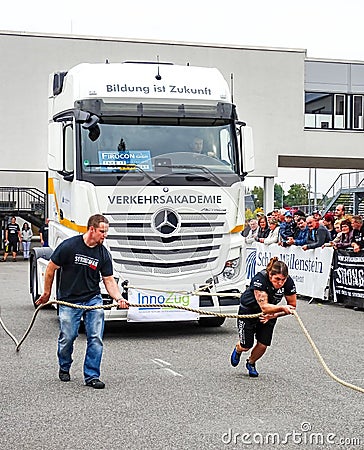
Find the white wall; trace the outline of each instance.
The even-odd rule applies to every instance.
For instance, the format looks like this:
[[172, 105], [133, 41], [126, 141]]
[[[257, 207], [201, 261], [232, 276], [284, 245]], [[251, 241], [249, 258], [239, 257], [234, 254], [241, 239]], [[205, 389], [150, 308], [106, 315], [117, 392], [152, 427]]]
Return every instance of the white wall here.
[[[253, 176], [275, 177], [277, 173], [279, 155], [289, 156], [280, 163], [285, 165], [299, 155], [301, 167], [320, 167], [311, 164], [311, 158], [316, 155], [337, 161], [337, 168], [342, 168], [342, 162], [337, 158], [363, 158], [364, 133], [358, 133], [314, 130], [304, 131], [305, 50], [272, 49], [178, 43], [53, 35], [0, 33], [0, 56], [1, 60], [0, 81], [0, 146], [1, 160], [0, 169], [13, 169], [46, 170], [47, 138], [47, 104], [48, 74], [54, 71], [65, 70], [81, 62], [101, 62], [108, 58], [112, 62], [131, 60], [154, 60], [169, 61], [174, 63], [218, 67], [229, 83], [230, 73], [234, 73], [234, 101], [238, 107], [239, 118], [253, 127], [256, 156], [256, 169]], [[361, 81], [354, 80], [356, 85]]]
[[0, 100], [1, 169], [22, 169], [45, 170], [47, 147], [47, 102], [48, 74], [54, 71], [65, 70], [81, 62], [99, 62], [108, 59], [112, 62], [131, 60], [156, 60], [158, 54], [161, 61], [215, 67], [219, 68], [230, 83], [230, 74], [234, 73], [234, 100], [238, 107], [239, 117], [253, 127], [256, 152], [256, 167], [255, 176], [275, 176], [277, 172], [277, 152], [291, 152], [293, 141], [298, 152], [303, 146], [303, 81], [305, 52], [235, 47], [184, 44], [101, 39], [29, 34], [15, 35], [0, 32], [0, 56], [2, 63], [0, 74]]

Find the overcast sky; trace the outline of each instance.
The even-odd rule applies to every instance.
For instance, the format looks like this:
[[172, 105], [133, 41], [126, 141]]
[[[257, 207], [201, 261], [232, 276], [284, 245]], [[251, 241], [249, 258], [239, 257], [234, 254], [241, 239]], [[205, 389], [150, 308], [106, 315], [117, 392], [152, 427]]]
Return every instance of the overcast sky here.
[[[24, 31], [116, 37], [139, 38], [271, 47], [295, 48], [306, 49], [308, 57], [364, 61], [364, 32], [363, 28], [364, 14], [364, 0], [307, 0], [303, 1], [287, 0], [262, 0], [258, 1], [232, 0], [226, 3], [219, 0], [186, 0], [182, 1], [164, 0], [106, 0], [102, 1], [90, 0], [64, 0], [60, 1], [40, 0], [19, 0], [15, 2], [3, 1], [0, 16], [0, 30]], [[277, 182], [286, 182], [283, 186], [286, 191], [292, 183], [299, 181], [308, 184], [308, 169], [294, 169], [294, 175], [291, 170], [280, 169]], [[338, 171], [320, 170], [317, 177], [317, 191], [325, 192], [336, 178]]]

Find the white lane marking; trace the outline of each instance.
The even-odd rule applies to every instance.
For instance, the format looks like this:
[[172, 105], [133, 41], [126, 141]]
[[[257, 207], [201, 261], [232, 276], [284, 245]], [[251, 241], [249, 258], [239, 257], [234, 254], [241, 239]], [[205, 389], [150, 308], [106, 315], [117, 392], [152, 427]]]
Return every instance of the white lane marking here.
[[156, 364], [161, 363], [161, 365], [171, 366], [171, 363], [165, 361], [161, 359], [156, 358], [151, 361], [158, 363]]
[[174, 375], [175, 376], [183, 377], [183, 375], [182, 375], [177, 372], [176, 372], [173, 370], [169, 368], [164, 368], [164, 370], [168, 371]]
[[156, 364], [164, 370], [167, 371], [175, 376], [183, 377], [183, 375], [182, 375], [166, 366], [171, 366], [171, 363], [165, 361], [157, 358], [153, 359], [151, 359], [152, 362]]

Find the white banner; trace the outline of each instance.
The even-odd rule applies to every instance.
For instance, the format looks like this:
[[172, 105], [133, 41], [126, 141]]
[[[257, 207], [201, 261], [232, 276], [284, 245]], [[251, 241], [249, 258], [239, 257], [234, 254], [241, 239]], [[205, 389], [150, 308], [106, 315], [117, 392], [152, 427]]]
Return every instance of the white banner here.
[[303, 251], [300, 246], [283, 247], [276, 244], [266, 245], [257, 242], [254, 246], [247, 248], [247, 262], [246, 267], [248, 281], [258, 272], [266, 268], [271, 258], [276, 256], [287, 264], [290, 276], [292, 277], [296, 285], [297, 293], [306, 296], [320, 299], [324, 299], [324, 292], [329, 280], [333, 254], [333, 248], [327, 247]]
[[[198, 309], [199, 305], [199, 297], [187, 294], [183, 294], [172, 292], [161, 292], [137, 290], [130, 288], [128, 291], [128, 301], [131, 303], [141, 305], [138, 307], [130, 307], [128, 311], [127, 320], [130, 322], [149, 322], [172, 321], [187, 321], [198, 320], [200, 314], [193, 312], [172, 308], [173, 305], [186, 307], [194, 309]], [[170, 305], [171, 307], [153, 307], [149, 305]]]

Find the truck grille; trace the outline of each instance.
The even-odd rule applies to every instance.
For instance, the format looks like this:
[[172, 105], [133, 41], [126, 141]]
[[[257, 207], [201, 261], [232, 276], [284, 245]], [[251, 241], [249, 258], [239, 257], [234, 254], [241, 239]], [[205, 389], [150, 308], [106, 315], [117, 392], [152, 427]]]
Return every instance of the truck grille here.
[[[113, 214], [105, 214], [109, 221], [109, 231], [107, 241], [115, 264], [120, 266], [121, 273], [140, 273], [163, 276], [194, 273], [216, 267], [224, 236], [228, 231], [224, 212], [218, 213], [204, 213], [200, 215], [195, 213], [173, 213], [169, 218], [168, 209], [165, 215], [169, 220], [170, 226], [155, 227], [156, 215], [151, 213]], [[173, 220], [176, 216], [178, 223]]]

